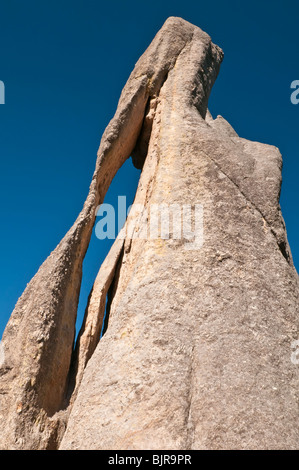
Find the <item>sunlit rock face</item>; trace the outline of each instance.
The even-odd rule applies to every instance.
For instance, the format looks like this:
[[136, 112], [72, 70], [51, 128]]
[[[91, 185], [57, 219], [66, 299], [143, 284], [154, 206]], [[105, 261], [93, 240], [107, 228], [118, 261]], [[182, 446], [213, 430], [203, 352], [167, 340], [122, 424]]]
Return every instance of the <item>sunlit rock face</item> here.
[[[277, 148], [242, 139], [220, 115], [215, 120], [207, 110], [209, 95], [224, 55], [205, 32], [180, 18], [169, 18], [137, 63], [122, 92], [117, 109], [102, 138], [88, 197], [75, 223], [29, 284], [17, 304], [3, 336], [4, 359], [0, 371], [0, 448], [17, 449], [298, 449], [298, 389], [299, 367], [292, 358], [292, 344], [298, 337], [298, 277], [293, 264], [279, 203], [282, 158]], [[123, 231], [115, 242], [99, 271], [89, 298], [81, 331], [74, 345], [75, 326], [83, 262], [94, 224], [96, 211], [117, 171], [129, 156], [142, 171], [134, 203]], [[100, 340], [106, 306], [105, 333]]]

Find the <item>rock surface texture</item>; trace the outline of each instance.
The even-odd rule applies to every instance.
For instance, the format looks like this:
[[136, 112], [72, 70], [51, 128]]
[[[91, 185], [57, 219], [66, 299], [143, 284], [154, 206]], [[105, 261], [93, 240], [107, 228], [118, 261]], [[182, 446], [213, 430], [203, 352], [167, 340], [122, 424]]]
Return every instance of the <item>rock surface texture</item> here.
[[[291, 343], [298, 338], [298, 276], [294, 268], [279, 204], [282, 159], [277, 147], [242, 139], [220, 115], [214, 120], [207, 109], [209, 95], [224, 55], [205, 32], [179, 18], [169, 18], [137, 63], [122, 92], [116, 113], [103, 135], [88, 197], [74, 225], [40, 268], [18, 301], [3, 335], [5, 359], [0, 370], [0, 449], [299, 449], [299, 366], [291, 361]], [[95, 220], [96, 207], [101, 203], [116, 172], [129, 156], [142, 171], [134, 203], [125, 227], [126, 236], [119, 236], [101, 267], [89, 298], [84, 321], [74, 348], [75, 326], [83, 263]], [[177, 224], [170, 223], [170, 237], [140, 237], [148, 227], [151, 207], [156, 204], [174, 208], [192, 207], [194, 231], [177, 236]], [[100, 341], [107, 295], [108, 329]]]

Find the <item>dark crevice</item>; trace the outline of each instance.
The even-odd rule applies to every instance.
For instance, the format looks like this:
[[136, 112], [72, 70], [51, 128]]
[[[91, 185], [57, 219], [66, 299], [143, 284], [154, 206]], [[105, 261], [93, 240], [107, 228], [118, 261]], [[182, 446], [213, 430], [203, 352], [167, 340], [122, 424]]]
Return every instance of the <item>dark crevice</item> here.
[[111, 305], [113, 297], [112, 293], [113, 291], [113, 280], [112, 283], [109, 288], [108, 290], [106, 302], [106, 307], [104, 316], [103, 321], [102, 327], [99, 340], [100, 339], [101, 339], [106, 332], [108, 327], [109, 319], [110, 315]]
[[[102, 326], [99, 339], [101, 339], [105, 332], [106, 332], [108, 324], [110, 311], [111, 301], [109, 303], [109, 300], [111, 285], [108, 290], [107, 297], [106, 296], [105, 312], [104, 314]], [[109, 305], [109, 309], [108, 307]]]
[[137, 169], [142, 169], [148, 152], [148, 147], [150, 139], [152, 129], [153, 121], [156, 105], [156, 99], [150, 96], [148, 99], [145, 110], [145, 113], [140, 133], [137, 139], [136, 144], [131, 156], [133, 164]]
[[[66, 409], [70, 405], [75, 389], [78, 385], [77, 383], [78, 363], [79, 356], [80, 350], [80, 339], [84, 332], [85, 328], [88, 310], [90, 301], [93, 291], [93, 286], [89, 295], [88, 301], [83, 322], [77, 339], [74, 343], [74, 347], [69, 372], [68, 382], [65, 401], [63, 409]], [[100, 330], [101, 332], [99, 337], [95, 344], [94, 349], [96, 348], [99, 341], [103, 335], [107, 330], [110, 312], [110, 309], [117, 283], [116, 280], [116, 275], [118, 278], [118, 274], [122, 260], [123, 248], [122, 251], [117, 262], [113, 277], [107, 292], [105, 312]], [[88, 362], [94, 351], [93, 349], [90, 355], [87, 359], [86, 366]]]
[[278, 246], [280, 250], [280, 251], [284, 257], [287, 261], [289, 264], [290, 262], [290, 256], [289, 252], [287, 248], [287, 244], [285, 240], [278, 242]]
[[116, 293], [120, 274], [120, 271], [122, 263], [124, 252], [124, 248], [123, 248], [116, 266], [115, 273], [107, 293], [107, 297], [105, 313], [103, 320], [103, 323], [99, 340], [103, 337], [107, 330], [109, 323], [111, 307], [112, 302]]
[[74, 338], [73, 348], [72, 353], [69, 371], [67, 383], [65, 400], [63, 409], [67, 409], [70, 403], [76, 384], [76, 379], [78, 367], [79, 345], [80, 338], [84, 331], [86, 322], [86, 315], [90, 301], [91, 295], [92, 295], [93, 287], [89, 294], [86, 308], [85, 313], [83, 320], [77, 339]]

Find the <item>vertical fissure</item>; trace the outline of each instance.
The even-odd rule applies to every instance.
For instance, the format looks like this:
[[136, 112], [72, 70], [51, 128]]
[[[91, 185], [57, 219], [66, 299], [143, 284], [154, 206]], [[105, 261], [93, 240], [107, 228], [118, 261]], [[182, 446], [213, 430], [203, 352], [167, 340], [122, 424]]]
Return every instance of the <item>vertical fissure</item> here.
[[105, 313], [104, 316], [100, 335], [99, 340], [101, 340], [108, 328], [109, 324], [111, 308], [112, 303], [117, 289], [119, 278], [124, 252], [124, 247], [123, 247], [118, 261], [115, 270], [114, 276], [108, 289], [107, 293]]

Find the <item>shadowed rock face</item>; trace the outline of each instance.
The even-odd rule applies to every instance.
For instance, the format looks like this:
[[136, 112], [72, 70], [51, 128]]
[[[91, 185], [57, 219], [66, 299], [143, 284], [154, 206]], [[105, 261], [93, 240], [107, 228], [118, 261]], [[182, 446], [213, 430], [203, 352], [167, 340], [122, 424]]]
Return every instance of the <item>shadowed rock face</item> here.
[[[103, 135], [88, 197], [74, 225], [38, 271], [19, 300], [3, 335], [5, 361], [0, 371], [0, 447], [18, 449], [161, 449], [298, 448], [298, 367], [291, 362], [291, 342], [298, 337], [298, 277], [293, 265], [279, 205], [281, 178], [281, 157], [278, 148], [242, 139], [220, 115], [214, 121], [207, 109], [209, 95], [224, 55], [205, 32], [179, 18], [169, 18], [137, 63], [121, 95], [116, 113]], [[117, 239], [100, 270], [91, 292], [79, 338], [74, 349], [75, 326], [83, 262], [93, 228], [96, 207], [101, 203], [116, 172], [130, 155], [142, 171], [133, 208], [126, 224], [126, 236]], [[176, 237], [172, 223], [168, 239], [139, 238], [149, 223], [145, 215], [154, 204], [200, 207], [204, 242], [194, 243], [186, 236]], [[109, 328], [99, 342], [108, 291]]]

